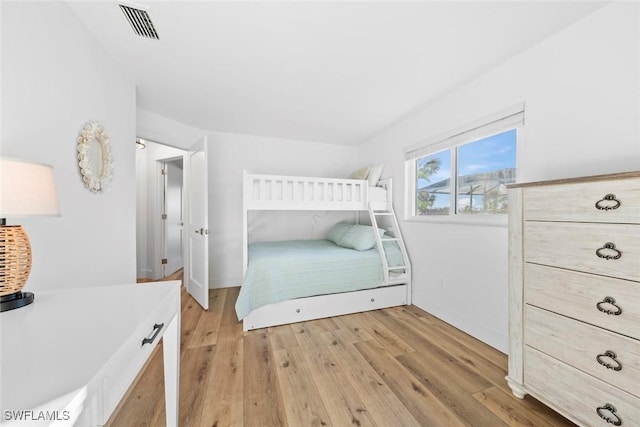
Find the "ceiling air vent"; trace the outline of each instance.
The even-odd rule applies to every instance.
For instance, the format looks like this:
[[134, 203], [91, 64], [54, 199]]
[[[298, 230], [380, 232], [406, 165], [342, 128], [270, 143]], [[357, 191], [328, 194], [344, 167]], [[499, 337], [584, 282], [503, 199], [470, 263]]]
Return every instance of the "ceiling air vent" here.
[[142, 9], [120, 4], [119, 6], [130, 24], [135, 33], [139, 36], [158, 40], [159, 38], [148, 12]]

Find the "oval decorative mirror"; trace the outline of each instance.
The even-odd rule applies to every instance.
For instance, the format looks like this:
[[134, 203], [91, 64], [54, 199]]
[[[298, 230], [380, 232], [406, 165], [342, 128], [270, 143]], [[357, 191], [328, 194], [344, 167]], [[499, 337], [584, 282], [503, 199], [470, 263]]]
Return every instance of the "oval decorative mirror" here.
[[91, 121], [84, 128], [78, 137], [77, 142], [78, 159], [83, 181], [88, 189], [93, 192], [100, 192], [106, 189], [109, 185], [112, 179], [113, 171], [113, 160], [111, 143], [107, 134], [99, 123]]

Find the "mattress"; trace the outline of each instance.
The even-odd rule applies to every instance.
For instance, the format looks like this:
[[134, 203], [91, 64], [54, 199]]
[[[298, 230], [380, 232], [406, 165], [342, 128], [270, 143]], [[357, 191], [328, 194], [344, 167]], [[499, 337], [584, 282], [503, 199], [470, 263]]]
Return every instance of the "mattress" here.
[[[360, 251], [340, 247], [327, 240], [296, 240], [275, 242], [257, 242], [249, 245], [248, 268], [235, 306], [238, 319], [243, 319], [255, 308], [268, 304], [297, 298], [367, 289], [381, 286], [384, 280], [382, 265], [377, 248], [365, 251]], [[389, 266], [401, 266], [403, 262], [401, 251], [395, 242], [383, 242]]]

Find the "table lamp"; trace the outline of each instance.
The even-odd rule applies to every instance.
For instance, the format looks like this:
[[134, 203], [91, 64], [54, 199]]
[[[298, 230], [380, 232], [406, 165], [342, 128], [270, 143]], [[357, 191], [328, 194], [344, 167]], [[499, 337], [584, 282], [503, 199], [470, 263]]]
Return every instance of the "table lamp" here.
[[60, 216], [52, 166], [7, 158], [0, 158], [0, 312], [16, 309], [32, 303], [34, 299], [34, 293], [22, 291], [31, 270], [32, 258], [30, 242], [24, 229], [19, 225], [7, 225], [6, 218], [18, 218], [34, 216]]

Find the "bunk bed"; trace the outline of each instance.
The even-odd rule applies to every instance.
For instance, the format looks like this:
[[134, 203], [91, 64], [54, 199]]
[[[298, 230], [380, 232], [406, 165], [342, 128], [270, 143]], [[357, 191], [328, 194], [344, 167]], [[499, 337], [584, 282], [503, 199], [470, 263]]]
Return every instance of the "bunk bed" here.
[[[343, 179], [253, 174], [243, 171], [243, 284], [235, 307], [244, 331], [407, 304], [411, 304], [411, 267], [392, 204], [392, 179], [381, 180], [372, 184], [366, 179]], [[328, 240], [249, 243], [248, 217], [251, 211], [352, 211], [357, 213], [368, 212], [371, 238], [375, 240], [373, 249], [365, 250], [339, 246]], [[344, 224], [349, 233], [363, 231], [360, 224]], [[335, 285], [329, 276], [340, 277], [342, 285]], [[288, 282], [289, 288], [279, 288], [283, 282]], [[338, 224], [331, 229], [340, 231], [342, 225]], [[328, 276], [327, 283], [322, 282]]]

